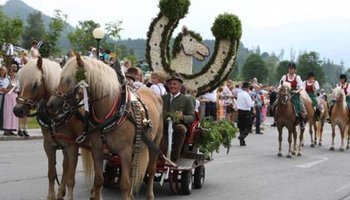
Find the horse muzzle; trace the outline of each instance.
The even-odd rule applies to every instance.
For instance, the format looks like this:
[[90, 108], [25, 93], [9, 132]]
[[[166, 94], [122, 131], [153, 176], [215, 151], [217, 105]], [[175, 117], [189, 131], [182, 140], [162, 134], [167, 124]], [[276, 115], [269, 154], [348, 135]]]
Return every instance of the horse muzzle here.
[[16, 104], [14, 108], [13, 109], [13, 113], [14, 113], [16, 117], [23, 118], [29, 115], [30, 113], [30, 107], [26, 105], [22, 104]]

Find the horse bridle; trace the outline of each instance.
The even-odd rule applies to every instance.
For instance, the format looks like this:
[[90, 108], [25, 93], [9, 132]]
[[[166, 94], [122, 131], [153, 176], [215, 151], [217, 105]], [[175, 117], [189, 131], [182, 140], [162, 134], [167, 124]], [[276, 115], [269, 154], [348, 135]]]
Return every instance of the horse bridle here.
[[67, 93], [62, 92], [57, 89], [55, 89], [55, 91], [51, 94], [63, 100], [63, 105], [62, 107], [63, 111], [70, 111], [74, 110], [79, 107], [79, 101], [80, 103], [81, 99], [74, 98], [76, 97], [79, 86], [78, 85], [74, 87], [74, 88], [71, 92]]
[[[26, 97], [19, 95], [17, 96], [16, 101], [18, 104], [22, 104], [27, 106], [31, 109], [35, 109], [36, 106], [39, 101], [40, 92], [39, 90], [39, 94], [38, 94], [35, 99], [26, 98]], [[43, 85], [45, 85], [45, 81], [44, 77], [45, 77], [43, 73], [41, 81]], [[46, 95], [46, 91], [44, 88], [43, 97], [47, 96]]]
[[[279, 94], [279, 98], [282, 104], [287, 104], [288, 100], [289, 101], [291, 94], [290, 96], [290, 92], [286, 92], [282, 94]], [[289, 91], [287, 89], [284, 90]]]

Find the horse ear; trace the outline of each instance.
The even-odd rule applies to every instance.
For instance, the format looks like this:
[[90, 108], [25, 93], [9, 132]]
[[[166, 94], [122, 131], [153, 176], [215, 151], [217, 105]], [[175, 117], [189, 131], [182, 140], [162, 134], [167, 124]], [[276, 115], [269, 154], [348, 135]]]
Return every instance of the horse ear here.
[[37, 65], [38, 69], [42, 71], [42, 67], [43, 61], [41, 57], [39, 56], [37, 60]]
[[185, 25], [182, 27], [182, 31], [183, 35], [187, 35], [188, 33], [188, 29]]
[[76, 57], [77, 63], [79, 67], [84, 67], [84, 63], [82, 59], [81, 58], [80, 54], [78, 53], [76, 53]]

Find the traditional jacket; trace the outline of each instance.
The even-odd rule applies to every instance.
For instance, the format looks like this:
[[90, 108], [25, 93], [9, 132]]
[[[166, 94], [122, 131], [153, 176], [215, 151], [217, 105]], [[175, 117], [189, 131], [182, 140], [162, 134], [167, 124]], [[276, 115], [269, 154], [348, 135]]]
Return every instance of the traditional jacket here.
[[195, 117], [194, 113], [195, 113], [192, 101], [188, 96], [181, 94], [176, 97], [170, 102], [171, 97], [170, 93], [166, 94], [167, 95], [162, 96], [163, 102], [163, 112], [164, 114], [178, 111], [182, 111], [184, 118], [182, 122], [183, 123], [187, 125], [189, 125], [194, 121]]

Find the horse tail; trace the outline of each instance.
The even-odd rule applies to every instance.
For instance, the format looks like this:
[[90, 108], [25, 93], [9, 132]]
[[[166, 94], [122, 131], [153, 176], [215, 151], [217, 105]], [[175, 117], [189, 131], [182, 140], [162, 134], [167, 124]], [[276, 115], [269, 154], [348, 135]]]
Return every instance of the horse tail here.
[[92, 154], [91, 156], [91, 151], [88, 150], [84, 148], [80, 148], [84, 172], [85, 172], [85, 180], [88, 185], [92, 185], [92, 181], [94, 176], [93, 161]]

